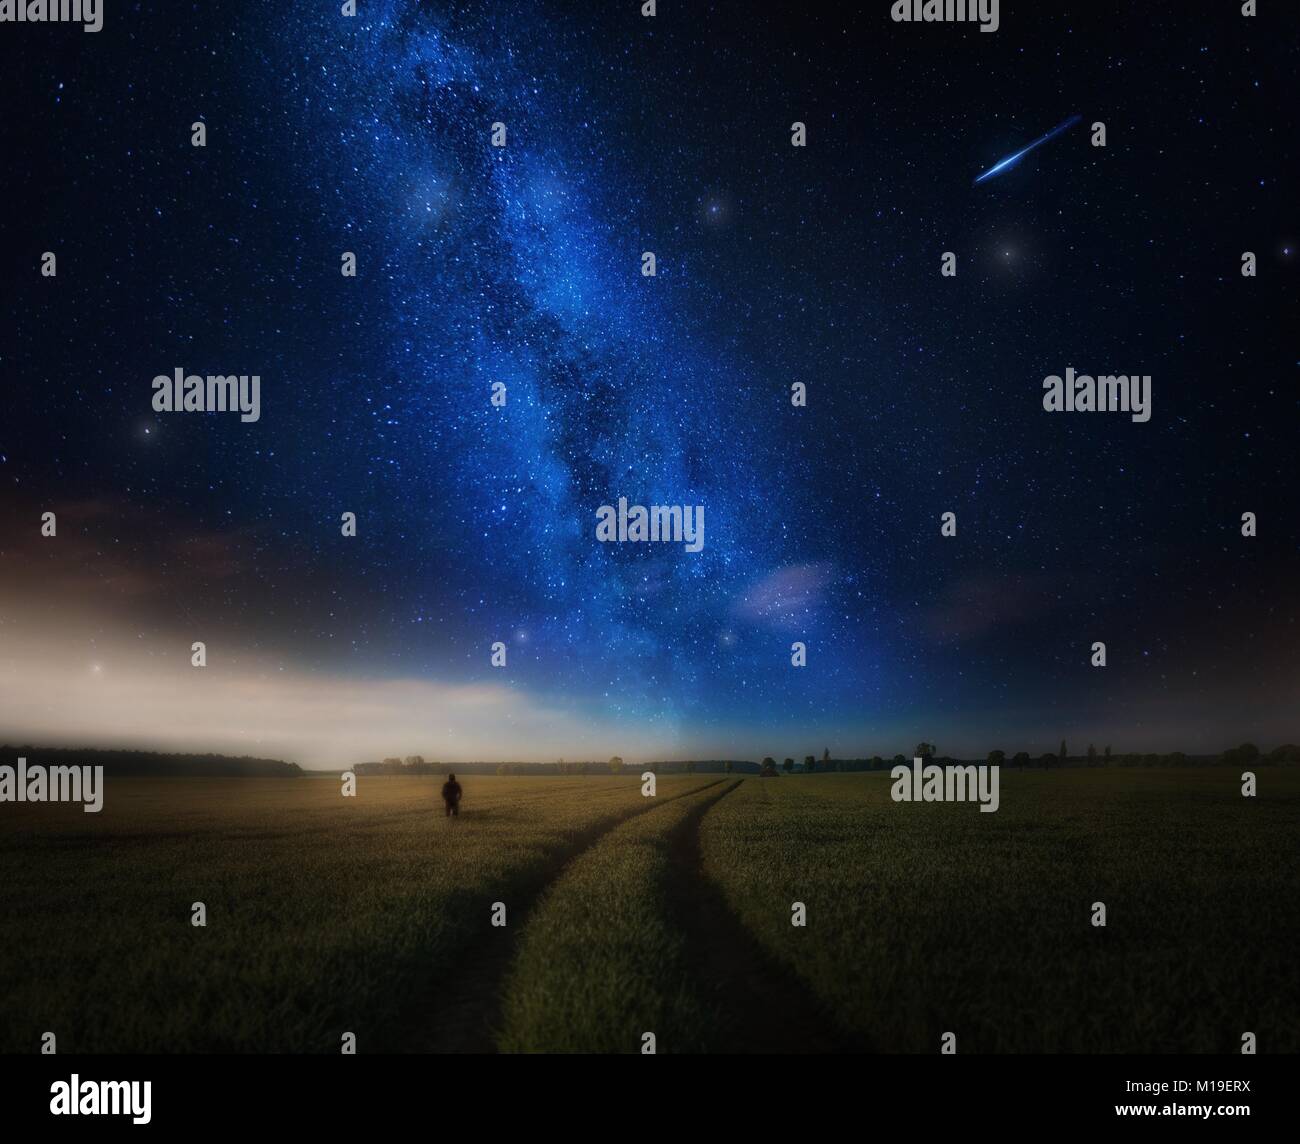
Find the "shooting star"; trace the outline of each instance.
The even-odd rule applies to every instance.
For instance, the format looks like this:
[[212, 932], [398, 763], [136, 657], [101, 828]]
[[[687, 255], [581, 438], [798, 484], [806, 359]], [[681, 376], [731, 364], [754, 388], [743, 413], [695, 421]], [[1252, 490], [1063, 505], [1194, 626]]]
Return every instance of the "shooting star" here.
[[1062, 133], [1081, 121], [1082, 116], [1075, 114], [1021, 150], [1000, 161], [973, 181], [976, 185], [991, 177], [1011, 168], [1025, 155], [1042, 144]]

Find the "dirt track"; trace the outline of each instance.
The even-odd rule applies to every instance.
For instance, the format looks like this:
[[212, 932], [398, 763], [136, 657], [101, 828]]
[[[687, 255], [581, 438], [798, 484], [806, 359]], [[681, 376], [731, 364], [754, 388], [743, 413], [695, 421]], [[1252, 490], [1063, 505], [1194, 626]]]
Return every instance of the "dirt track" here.
[[[576, 836], [572, 843], [509, 892], [509, 926], [493, 927], [487, 924], [488, 911], [481, 912], [485, 921], [482, 931], [461, 953], [452, 969], [429, 983], [429, 993], [411, 998], [402, 1027], [389, 1039], [390, 1051], [412, 1053], [495, 1053], [502, 988], [515, 953], [516, 939], [547, 889], [562, 878], [569, 864], [616, 828], [675, 799], [696, 795], [721, 783], [721, 779], [688, 792], [649, 802], [645, 807], [607, 821]], [[442, 987], [444, 982], [454, 982], [454, 1000], [448, 1002]]]
[[838, 1033], [817, 1002], [790, 971], [777, 965], [740, 923], [704, 869], [700, 837], [701, 824], [706, 811], [741, 784], [737, 781], [693, 810], [670, 839], [672, 866], [667, 897], [672, 917], [685, 936], [701, 993], [721, 1017], [708, 1048], [708, 1052], [768, 1054], [795, 1053], [828, 1053], [864, 1051]]
[[[719, 780], [611, 820], [585, 832], [510, 893], [510, 925], [499, 928], [488, 926], [464, 949], [452, 971], [431, 983], [428, 994], [412, 998], [401, 1027], [390, 1040], [391, 1051], [415, 1053], [494, 1053], [501, 1020], [501, 992], [515, 954], [517, 936], [549, 889], [563, 878], [570, 864], [618, 827], [667, 803], [715, 789], [713, 796], [701, 799], [669, 837], [670, 871], [665, 891], [668, 914], [686, 940], [695, 985], [704, 1003], [720, 1015], [703, 1050], [716, 1053], [826, 1053], [870, 1051], [840, 1034], [816, 1001], [793, 974], [773, 961], [732, 913], [723, 896], [704, 871], [700, 838], [701, 823], [708, 810], [740, 786], [741, 780]], [[449, 1003], [439, 988], [443, 980], [455, 982], [454, 999]]]

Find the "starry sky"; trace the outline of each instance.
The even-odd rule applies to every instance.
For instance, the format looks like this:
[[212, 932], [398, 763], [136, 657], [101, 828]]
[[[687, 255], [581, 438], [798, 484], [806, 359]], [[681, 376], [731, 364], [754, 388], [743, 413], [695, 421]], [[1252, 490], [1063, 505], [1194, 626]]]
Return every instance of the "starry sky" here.
[[[1297, 519], [1297, 13], [1277, 4], [1246, 20], [1236, 4], [1002, 3], [1000, 29], [891, 23], [888, 4], [665, 3], [647, 20], [638, 4], [363, 1], [351, 20], [335, 4], [118, 2], [93, 36], [71, 27], [7, 26], [0, 142], [8, 161], [0, 233], [4, 309], [0, 362], [0, 741], [249, 751], [324, 766], [399, 753], [462, 760], [891, 755], [927, 738], [947, 754], [1082, 749], [1217, 751], [1248, 738], [1266, 747], [1297, 738], [1299, 558]], [[1043, 412], [1042, 380], [1065, 371], [1152, 375], [1153, 418]], [[153, 412], [151, 379], [175, 371], [260, 375], [262, 418]], [[705, 506], [705, 546], [597, 543], [596, 509], [618, 501]], [[984, 183], [974, 178], [1075, 115], [1083, 120]], [[191, 641], [207, 643], [208, 667], [190, 667]], [[58, 537], [40, 537], [43, 511], [58, 513]], [[1240, 276], [1242, 251], [1257, 253], [1258, 278]], [[1242, 512], [1258, 514], [1259, 536], [1240, 536]], [[57, 252], [57, 278], [38, 273], [45, 250]], [[957, 513], [957, 537], [940, 536], [941, 513]], [[791, 383], [806, 383], [808, 407], [791, 407]], [[807, 643], [808, 666], [791, 667], [793, 641]], [[357, 513], [357, 537], [341, 536], [341, 513]], [[1096, 640], [1109, 649], [1104, 670], [1088, 664]], [[341, 252], [357, 254], [357, 277], [340, 274]]]

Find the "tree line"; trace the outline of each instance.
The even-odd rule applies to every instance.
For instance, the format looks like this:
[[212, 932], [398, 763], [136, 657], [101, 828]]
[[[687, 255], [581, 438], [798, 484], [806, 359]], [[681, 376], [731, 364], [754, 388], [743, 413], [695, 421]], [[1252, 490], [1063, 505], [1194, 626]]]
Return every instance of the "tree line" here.
[[1058, 751], [1034, 755], [1022, 750], [1010, 756], [1002, 749], [991, 750], [983, 761], [942, 756], [934, 745], [923, 740], [910, 755], [878, 756], [845, 759], [833, 758], [826, 747], [819, 758], [809, 753], [799, 762], [788, 756], [780, 763], [770, 756], [757, 763], [746, 760], [694, 760], [647, 763], [627, 768], [619, 755], [606, 761], [504, 762], [442, 763], [414, 755], [358, 764], [352, 769], [359, 774], [434, 774], [564, 775], [621, 774], [626, 768], [660, 774], [745, 773], [769, 777], [792, 774], [881, 771], [901, 765], [910, 766], [914, 758], [939, 765], [968, 765], [973, 761], [1022, 769], [1103, 766], [1147, 767], [1300, 763], [1300, 746], [1284, 744], [1266, 753], [1250, 742], [1214, 755], [1189, 755], [1183, 752], [1159, 753], [1114, 753], [1109, 745], [1099, 750], [1091, 744], [1083, 754], [1072, 755], [1063, 739]]
[[[1022, 750], [1010, 756], [1002, 749], [992, 749], [982, 761], [989, 765], [1029, 768], [1086, 767], [1105, 766], [1149, 767], [1264, 764], [1286, 765], [1300, 763], [1300, 746], [1289, 744], [1280, 745], [1265, 753], [1253, 743], [1245, 743], [1214, 755], [1189, 755], [1180, 751], [1165, 753], [1114, 753], [1109, 745], [1100, 750], [1091, 744], [1082, 755], [1070, 755], [1066, 741], [1062, 739], [1058, 752], [1046, 752], [1036, 756]], [[927, 742], [920, 742], [909, 757], [899, 753], [888, 759], [879, 755], [868, 758], [832, 759], [826, 751], [820, 763], [811, 755], [805, 756], [800, 773], [811, 773], [817, 770], [836, 772], [891, 770], [897, 766], [909, 766], [915, 758], [939, 765], [968, 765], [972, 760], [939, 755], [936, 746]], [[766, 757], [760, 766], [760, 773], [766, 776], [779, 774], [774, 758]], [[787, 775], [796, 771], [795, 759], [786, 758], [781, 768]]]

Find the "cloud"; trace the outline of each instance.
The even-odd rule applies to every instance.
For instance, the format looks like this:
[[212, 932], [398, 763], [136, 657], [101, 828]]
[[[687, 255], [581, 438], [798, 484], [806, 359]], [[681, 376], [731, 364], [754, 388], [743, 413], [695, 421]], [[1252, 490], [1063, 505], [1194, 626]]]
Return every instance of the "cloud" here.
[[[41, 537], [39, 510], [9, 521], [0, 550], [0, 742], [254, 754], [291, 759], [305, 766], [331, 766], [414, 752], [445, 761], [628, 757], [654, 758], [672, 750], [679, 730], [674, 723], [632, 730], [572, 705], [544, 700], [504, 680], [463, 684], [418, 678], [390, 678], [322, 672], [267, 650], [267, 638], [285, 643], [278, 633], [230, 623], [224, 594], [251, 571], [254, 535], [247, 530], [218, 533], [163, 513], [136, 510], [110, 498], [90, 498], [45, 506], [58, 515], [57, 538]], [[190, 643], [208, 634], [208, 667], [196, 668], [190, 664]], [[211, 623], [189, 623], [191, 613], [211, 616]]]
[[783, 568], [769, 574], [751, 586], [733, 606], [733, 613], [741, 618], [782, 631], [798, 630], [806, 623], [810, 613], [816, 610], [822, 602], [825, 590], [831, 578], [831, 565], [814, 563]]
[[[120, 606], [154, 605], [171, 597], [204, 590], [246, 570], [252, 565], [248, 555], [252, 538], [247, 529], [221, 532], [200, 528], [159, 511], [145, 511], [109, 497], [97, 497], [48, 504], [19, 518], [16, 514], [4, 522], [0, 566], [0, 600], [21, 598], [29, 603], [48, 602], [60, 605], [92, 596], [112, 600]], [[57, 536], [42, 537], [40, 516], [43, 511], [56, 513]]]
[[670, 745], [541, 702], [520, 689], [497, 683], [458, 685], [419, 679], [366, 679], [281, 667], [229, 648], [209, 649], [209, 667], [193, 668], [183, 643], [168, 658], [143, 652], [137, 641], [115, 634], [89, 643], [72, 630], [16, 633], [10, 624], [0, 656], [0, 741], [76, 746], [126, 746], [175, 751], [209, 751], [285, 758], [313, 768], [415, 753], [443, 761], [515, 759], [603, 758], [615, 753], [649, 757]]

